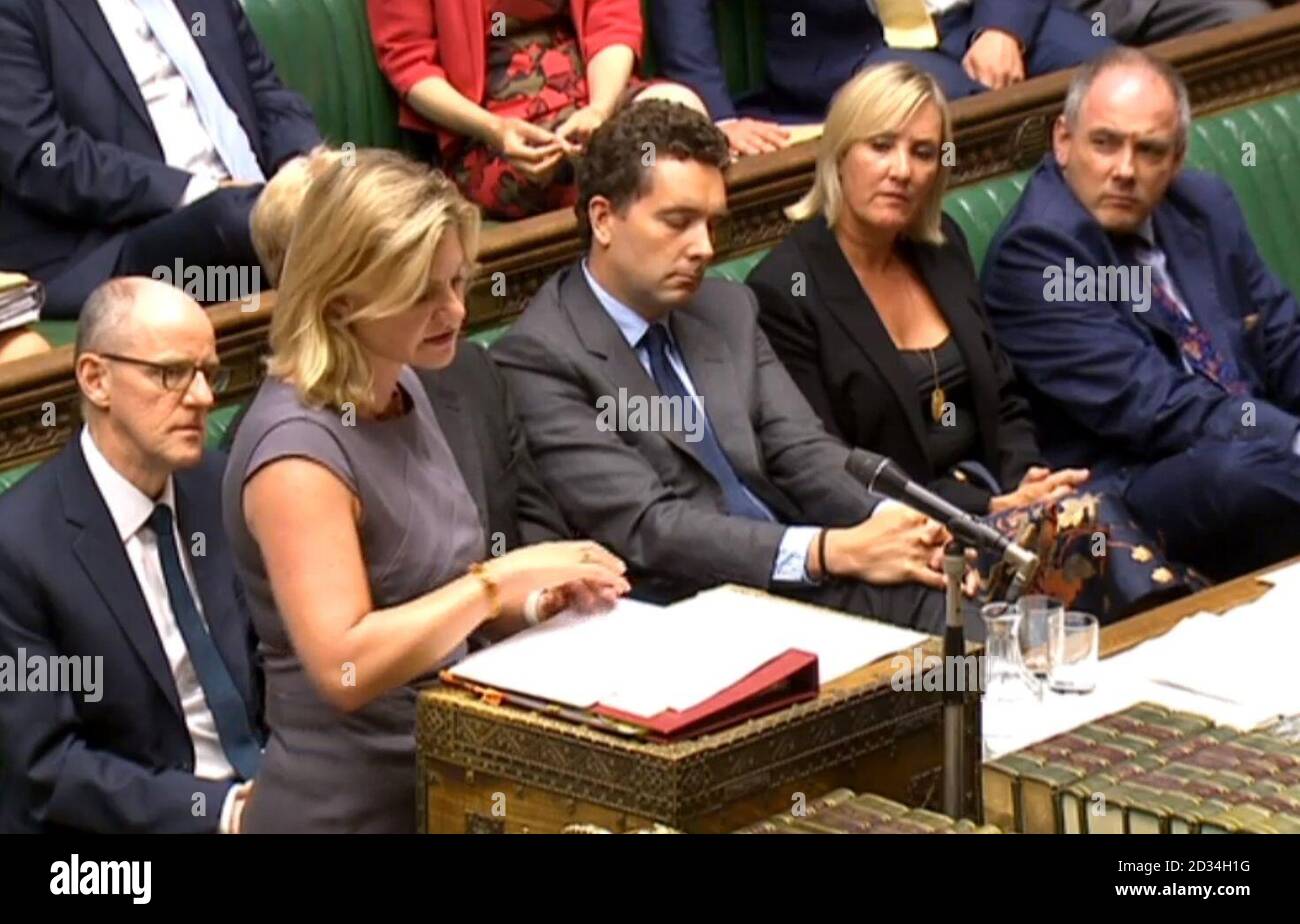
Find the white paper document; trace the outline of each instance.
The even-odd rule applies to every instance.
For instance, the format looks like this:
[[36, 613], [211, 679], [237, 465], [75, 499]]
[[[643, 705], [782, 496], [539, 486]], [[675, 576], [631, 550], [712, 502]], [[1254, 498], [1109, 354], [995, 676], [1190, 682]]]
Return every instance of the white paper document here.
[[649, 718], [668, 709], [685, 711], [730, 687], [772, 659], [793, 648], [818, 655], [820, 680], [824, 683], [882, 657], [923, 644], [928, 635], [760, 595], [719, 588], [664, 608], [623, 599], [609, 613], [590, 615], [566, 613], [467, 657], [452, 668], [456, 675], [471, 682], [580, 708], [602, 705]]
[[1202, 612], [1182, 620], [1168, 632], [1100, 663], [1096, 690], [1086, 695], [1045, 694], [1042, 702], [1017, 704], [1011, 721], [995, 725], [1004, 734], [985, 743], [998, 754], [1008, 753], [1142, 701], [1203, 715], [1219, 723], [1247, 730], [1279, 716], [1300, 713], [1300, 679], [1294, 668], [1294, 652], [1300, 649], [1300, 573], [1291, 566], [1263, 578], [1275, 586], [1256, 601], [1234, 608], [1224, 615]]

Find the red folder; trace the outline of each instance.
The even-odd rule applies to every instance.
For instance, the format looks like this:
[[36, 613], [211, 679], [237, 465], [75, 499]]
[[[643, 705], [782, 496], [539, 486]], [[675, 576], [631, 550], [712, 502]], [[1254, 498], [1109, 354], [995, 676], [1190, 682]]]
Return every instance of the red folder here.
[[740, 680], [705, 701], [684, 711], [670, 709], [653, 716], [641, 716], [598, 704], [589, 710], [579, 710], [509, 691], [485, 687], [457, 677], [453, 668], [442, 672], [439, 677], [443, 682], [467, 689], [491, 704], [505, 703], [619, 734], [674, 739], [709, 733], [814, 697], [819, 693], [819, 672], [817, 655], [808, 652], [791, 649], [767, 662]]
[[648, 729], [654, 735], [665, 738], [689, 737], [715, 731], [743, 721], [816, 696], [819, 690], [818, 656], [799, 650], [791, 649], [769, 661], [729, 687], [699, 704], [684, 711], [670, 709], [650, 717], [640, 716], [597, 704], [593, 710], [596, 714]]

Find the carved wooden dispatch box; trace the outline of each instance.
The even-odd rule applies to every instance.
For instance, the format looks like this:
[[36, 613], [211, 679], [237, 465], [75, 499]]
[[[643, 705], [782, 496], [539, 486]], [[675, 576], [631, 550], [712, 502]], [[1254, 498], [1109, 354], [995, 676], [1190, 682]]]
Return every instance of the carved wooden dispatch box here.
[[[937, 808], [941, 795], [942, 713], [940, 693], [893, 690], [890, 680], [899, 666], [887, 658], [825, 686], [817, 698], [718, 732], [679, 742], [663, 743], [623, 737], [516, 707], [491, 704], [460, 688], [436, 687], [420, 693], [417, 728], [419, 758], [417, 803], [418, 829], [428, 833], [557, 833], [570, 823], [592, 823], [618, 832], [659, 822], [692, 833], [728, 832], [786, 810], [840, 786], [875, 793], [913, 805]], [[965, 767], [968, 817], [979, 818], [979, 713], [977, 693], [966, 698]], [[926, 655], [941, 655], [937, 639], [922, 648]]]

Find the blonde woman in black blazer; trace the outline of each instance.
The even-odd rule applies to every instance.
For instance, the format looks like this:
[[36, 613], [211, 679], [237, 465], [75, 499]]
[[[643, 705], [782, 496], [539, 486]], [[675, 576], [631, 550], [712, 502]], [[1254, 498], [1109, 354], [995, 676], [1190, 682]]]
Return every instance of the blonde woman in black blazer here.
[[972, 513], [980, 515], [1063, 498], [1088, 477], [1084, 470], [1050, 471], [1043, 462], [1026, 402], [1017, 392], [1011, 365], [996, 344], [983, 312], [977, 278], [959, 226], [941, 212], [951, 134], [946, 102], [933, 77], [906, 64], [898, 63], [863, 70], [836, 95], [827, 120], [813, 190], [789, 212], [801, 224], [756, 267], [747, 280], [760, 302], [760, 322], [774, 349], [828, 429], [849, 444], [889, 455], [915, 479]]

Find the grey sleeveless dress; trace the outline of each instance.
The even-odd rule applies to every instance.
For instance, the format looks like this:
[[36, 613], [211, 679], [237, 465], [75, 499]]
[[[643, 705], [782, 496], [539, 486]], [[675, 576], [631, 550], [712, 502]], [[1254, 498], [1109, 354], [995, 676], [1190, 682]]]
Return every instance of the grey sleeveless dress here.
[[[223, 484], [223, 516], [238, 573], [243, 580], [264, 663], [269, 741], [243, 820], [248, 832], [408, 832], [415, 831], [416, 762], [414, 741], [415, 689], [410, 686], [392, 690], [351, 714], [340, 713], [315, 691], [276, 609], [262, 556], [246, 525], [242, 507], [243, 485], [265, 464], [287, 457], [304, 457], [324, 465], [350, 486], [361, 502], [360, 538], [374, 606], [378, 609], [404, 603], [452, 580], [485, 555], [485, 542], [477, 511], [418, 378], [406, 367], [398, 379], [414, 406], [405, 416], [381, 421], [354, 420], [348, 426], [339, 412], [303, 406], [292, 386], [268, 376], [242, 422], [232, 447]], [[464, 655], [463, 645], [445, 663]], [[308, 518], [300, 528], [313, 528]]]

